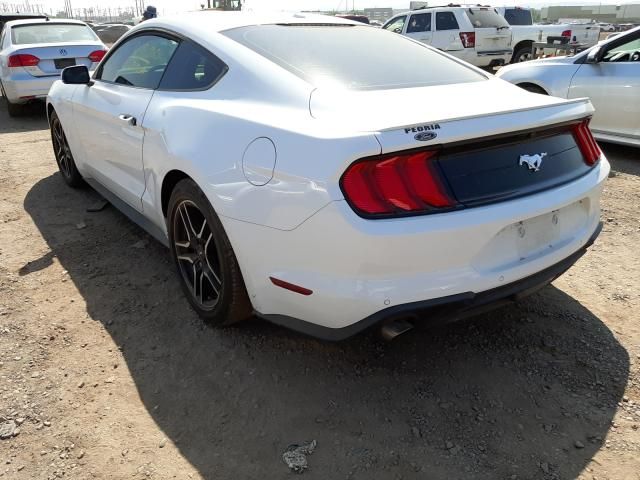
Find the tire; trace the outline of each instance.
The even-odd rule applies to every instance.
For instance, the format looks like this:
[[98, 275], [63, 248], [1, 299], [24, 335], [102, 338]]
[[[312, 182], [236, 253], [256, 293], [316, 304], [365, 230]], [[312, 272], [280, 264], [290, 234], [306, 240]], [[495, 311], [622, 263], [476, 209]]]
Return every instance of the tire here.
[[531, 60], [533, 59], [532, 53], [532, 49], [531, 45], [527, 46], [525, 45], [514, 52], [511, 63], [519, 63]]
[[543, 95], [548, 95], [548, 93], [542, 88], [538, 86], [533, 84], [528, 83], [526, 84], [519, 84], [518, 86], [532, 93], [535, 93]]
[[54, 153], [59, 170], [63, 179], [70, 187], [75, 188], [83, 187], [85, 183], [80, 173], [77, 168], [70, 148], [60, 121], [55, 111], [53, 109], [50, 116], [50, 127], [52, 142]]
[[10, 117], [18, 117], [23, 115], [25, 111], [24, 104], [16, 104], [9, 101], [2, 85], [0, 83], [0, 93], [4, 100], [8, 113]]
[[205, 322], [216, 327], [228, 326], [249, 318], [253, 313], [242, 275], [230, 242], [218, 217], [204, 194], [191, 179], [183, 179], [173, 189], [169, 202], [167, 220], [171, 255], [179, 276], [183, 291], [192, 307]]

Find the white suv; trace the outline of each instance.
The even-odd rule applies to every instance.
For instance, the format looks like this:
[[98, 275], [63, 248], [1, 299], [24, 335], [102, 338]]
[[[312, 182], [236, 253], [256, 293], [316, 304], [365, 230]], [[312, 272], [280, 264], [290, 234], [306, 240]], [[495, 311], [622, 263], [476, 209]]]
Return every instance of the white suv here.
[[397, 15], [388, 20], [382, 28], [401, 34], [446, 52], [479, 67], [492, 67], [502, 65], [510, 61], [512, 54], [512, 32], [508, 23], [493, 7], [483, 6], [451, 5], [436, 7], [425, 7]]

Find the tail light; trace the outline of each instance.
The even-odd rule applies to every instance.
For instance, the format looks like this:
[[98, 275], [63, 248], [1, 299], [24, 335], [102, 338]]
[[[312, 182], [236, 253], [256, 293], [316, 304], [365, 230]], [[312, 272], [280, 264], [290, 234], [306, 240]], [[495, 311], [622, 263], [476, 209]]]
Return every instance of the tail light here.
[[573, 127], [573, 135], [587, 165], [595, 165], [601, 157], [601, 151], [594, 138], [589, 128], [590, 119], [586, 119]]
[[88, 56], [88, 58], [94, 63], [100, 62], [104, 56], [105, 56], [106, 52], [105, 50], [98, 50], [91, 52]]
[[398, 155], [387, 155], [357, 162], [351, 165], [342, 176], [341, 185], [345, 197], [354, 210], [362, 216], [381, 216], [397, 214], [418, 214], [456, 206], [456, 202], [449, 193], [441, 178], [434, 162], [437, 158], [437, 151], [423, 151], [421, 152]]
[[564, 30], [561, 34], [562, 37], [567, 37], [571, 38], [572, 34], [572, 30]]
[[464, 48], [474, 48], [475, 46], [475, 32], [460, 32], [459, 35]]
[[8, 60], [8, 67], [26, 67], [37, 66], [41, 60], [39, 58], [33, 55], [29, 54], [16, 54], [10, 56]]

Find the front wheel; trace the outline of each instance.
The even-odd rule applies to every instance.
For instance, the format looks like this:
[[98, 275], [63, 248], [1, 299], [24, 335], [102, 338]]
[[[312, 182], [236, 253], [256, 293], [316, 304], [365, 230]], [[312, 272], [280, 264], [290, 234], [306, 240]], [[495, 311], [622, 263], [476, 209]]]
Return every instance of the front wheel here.
[[232, 247], [220, 221], [204, 194], [192, 180], [184, 179], [177, 184], [172, 193], [169, 203], [168, 224], [169, 238], [172, 257], [179, 274], [182, 287], [189, 302], [203, 320], [215, 326], [226, 326], [251, 317], [252, 310], [241, 273]]
[[77, 168], [64, 131], [58, 116], [55, 111], [52, 111], [50, 117], [50, 127], [54, 154], [61, 174], [65, 182], [70, 186], [74, 188], [78, 188], [85, 185], [83, 178]]

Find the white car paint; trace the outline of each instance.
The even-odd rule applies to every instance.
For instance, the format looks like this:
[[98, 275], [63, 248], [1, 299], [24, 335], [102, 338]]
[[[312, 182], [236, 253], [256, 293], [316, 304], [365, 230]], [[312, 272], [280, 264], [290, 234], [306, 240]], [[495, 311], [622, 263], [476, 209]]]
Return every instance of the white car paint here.
[[[600, 192], [610, 169], [605, 156], [582, 177], [554, 188], [515, 199], [444, 213], [373, 220], [361, 217], [350, 207], [340, 186], [340, 177], [355, 160], [386, 153], [429, 146], [416, 139], [416, 132], [436, 129], [438, 146], [578, 121], [594, 112], [587, 99], [564, 100], [532, 94], [427, 47], [422, 47], [473, 73], [474, 82], [405, 88], [350, 90], [314, 85], [228, 37], [224, 31], [249, 25], [327, 23], [356, 26], [356, 22], [303, 14], [262, 16], [243, 13], [202, 12], [169, 19], [150, 20], [134, 28], [112, 48], [112, 55], [133, 35], [158, 28], [171, 31], [200, 44], [227, 64], [228, 70], [216, 85], [204, 91], [152, 91], [96, 80], [90, 85], [71, 85], [55, 82], [47, 102], [60, 118], [81, 174], [124, 203], [122, 209], [165, 243], [168, 232], [161, 190], [169, 172], [181, 170], [198, 184], [217, 213], [233, 246], [253, 308], [260, 316], [306, 331], [313, 325], [330, 332], [340, 332], [391, 307], [470, 292], [483, 292], [535, 275], [584, 248], [598, 227]], [[302, 295], [274, 286], [270, 276], [313, 290], [312, 295]], [[394, 34], [364, 26], [353, 27], [391, 38]], [[118, 118], [124, 114], [135, 116], [136, 124]], [[548, 227], [558, 216], [562, 219], [557, 228]], [[402, 39], [407, 48], [415, 42]], [[517, 166], [518, 156], [508, 161]]]
[[[636, 146], [640, 146], [640, 28], [634, 29], [602, 42], [598, 45], [573, 57], [561, 57], [538, 60], [504, 67], [497, 72], [496, 76], [518, 85], [534, 85], [542, 89], [549, 95], [566, 98], [575, 98], [588, 97], [596, 108], [591, 124], [594, 135], [601, 140]], [[590, 52], [596, 48], [601, 49], [606, 54], [614, 49], [622, 48], [630, 45], [631, 56], [635, 53], [638, 59], [634, 61], [629, 57], [628, 61], [591, 63], [587, 61]]]
[[[28, 19], [11, 21], [5, 24], [0, 37], [0, 82], [8, 100], [14, 104], [22, 104], [34, 98], [45, 98], [51, 86], [60, 76], [62, 69], [55, 66], [54, 61], [60, 59], [67, 59], [72, 60], [78, 65], [84, 65], [91, 69], [98, 64], [93, 62], [87, 57], [94, 51], [106, 51], [106, 47], [89, 27], [84, 22], [73, 20]], [[47, 26], [49, 25], [64, 26], [69, 25], [85, 27], [87, 40], [81, 41], [51, 41], [35, 42], [26, 44], [14, 41], [13, 33], [22, 27], [33, 26]], [[9, 66], [9, 57], [19, 54], [33, 55], [40, 60], [36, 66]]]
[[[471, 20], [472, 16], [469, 12], [482, 10], [494, 13], [493, 8], [477, 5], [462, 6], [458, 5], [437, 7], [426, 7], [395, 15], [386, 22], [382, 28], [408, 37], [446, 52], [475, 66], [484, 67], [508, 63], [513, 53], [511, 29], [504, 20], [495, 15], [500, 23], [499, 29], [494, 26], [488, 28], [475, 26]], [[475, 45], [471, 47], [463, 45], [462, 37], [471, 33], [475, 36]], [[444, 16], [444, 21], [440, 24], [440, 16]], [[451, 21], [455, 26], [450, 25]]]
[[600, 27], [594, 24], [561, 23], [557, 24], [534, 24], [531, 9], [523, 7], [504, 6], [495, 8], [506, 20], [511, 26], [512, 34], [513, 58], [510, 62], [514, 63], [531, 60], [532, 46], [534, 42], [547, 42], [548, 37], [568, 36], [569, 40], [587, 47], [594, 45], [599, 41]]

